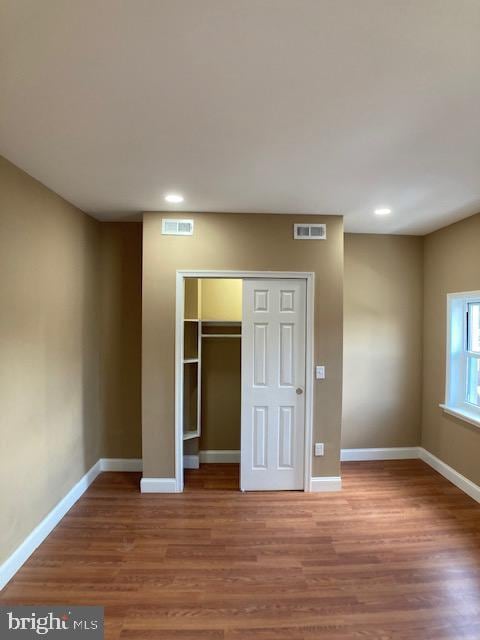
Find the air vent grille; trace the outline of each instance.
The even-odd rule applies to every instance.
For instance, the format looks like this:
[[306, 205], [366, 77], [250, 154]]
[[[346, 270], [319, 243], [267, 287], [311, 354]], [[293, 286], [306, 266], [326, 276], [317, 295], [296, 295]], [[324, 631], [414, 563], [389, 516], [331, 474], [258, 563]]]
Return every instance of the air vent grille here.
[[165, 235], [181, 235], [179, 236], [193, 235], [194, 221], [184, 219], [180, 220], [172, 219], [162, 219], [162, 234]]
[[294, 224], [294, 239], [309, 240], [322, 240], [326, 239], [326, 224], [313, 224], [303, 223], [301, 224]]

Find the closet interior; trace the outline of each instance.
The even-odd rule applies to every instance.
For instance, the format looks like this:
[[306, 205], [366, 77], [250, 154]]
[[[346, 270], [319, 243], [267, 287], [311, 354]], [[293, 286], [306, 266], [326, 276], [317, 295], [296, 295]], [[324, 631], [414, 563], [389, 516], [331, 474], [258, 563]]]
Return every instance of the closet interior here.
[[[242, 279], [206, 279], [186, 278], [184, 294], [183, 423], [184, 456], [199, 456], [201, 465], [211, 462], [223, 462], [239, 456], [240, 445], [241, 397], [241, 331], [242, 309]], [[190, 472], [186, 479], [187, 484], [195, 474]]]

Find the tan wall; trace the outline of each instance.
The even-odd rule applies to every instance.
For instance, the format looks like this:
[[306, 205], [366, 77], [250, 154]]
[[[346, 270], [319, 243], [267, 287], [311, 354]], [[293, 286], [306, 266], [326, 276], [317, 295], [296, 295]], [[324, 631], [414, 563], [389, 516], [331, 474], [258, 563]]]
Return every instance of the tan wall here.
[[480, 213], [429, 235], [425, 239], [425, 273], [424, 288], [425, 292], [424, 315], [424, 362], [422, 446], [475, 483], [480, 485], [480, 429], [446, 414], [437, 406], [444, 401], [445, 390], [446, 318], [446, 297], [448, 293], [476, 290], [480, 289]]
[[328, 378], [315, 386], [314, 440], [326, 442], [326, 455], [322, 458], [314, 458], [313, 475], [339, 475], [339, 461], [342, 381], [343, 225], [341, 217], [308, 216], [310, 222], [327, 222], [328, 240], [316, 242], [292, 240], [292, 225], [300, 216], [254, 214], [187, 214], [195, 219], [195, 234], [191, 237], [161, 236], [161, 214], [148, 213], [144, 215], [143, 264], [142, 432], [145, 477], [174, 477], [174, 347], [175, 325], [175, 270], [183, 269], [291, 270], [316, 272], [315, 337], [315, 360], [327, 365]]
[[219, 339], [215, 338], [203, 340], [202, 351], [202, 427], [200, 442], [200, 450], [240, 450], [241, 385], [241, 339]]
[[221, 321], [241, 321], [242, 317], [242, 280], [234, 279], [201, 279], [201, 317], [204, 320]]
[[57, 196], [4, 159], [0, 158], [0, 403], [1, 409], [0, 490], [0, 562], [5, 559], [99, 458], [102, 450], [99, 371], [100, 331], [98, 312], [100, 305], [100, 233], [99, 224]]
[[344, 294], [344, 358], [342, 448], [417, 446], [420, 442], [422, 377], [423, 262], [423, 237], [358, 234], [345, 234]]
[[0, 405], [3, 411], [0, 426], [0, 511], [3, 525], [0, 531], [0, 563], [7, 557], [100, 457], [141, 457], [141, 259], [142, 225], [138, 223], [99, 223], [72, 206], [0, 156]]
[[[201, 435], [199, 446], [201, 450], [240, 450], [241, 394], [241, 339], [213, 338], [202, 340], [202, 376]], [[241, 279], [202, 279], [200, 283], [201, 295], [201, 316], [203, 320], [233, 322], [242, 322], [242, 297], [243, 283]], [[226, 329], [215, 327], [214, 331], [221, 332]]]
[[101, 323], [102, 333], [101, 381], [102, 408], [105, 446], [104, 456], [118, 458], [141, 458], [141, 297], [142, 227], [141, 223], [127, 222], [101, 223], [102, 291]]
[[195, 278], [187, 278], [184, 282], [184, 319], [199, 319], [201, 315], [201, 293], [200, 291], [201, 285], [199, 280]]

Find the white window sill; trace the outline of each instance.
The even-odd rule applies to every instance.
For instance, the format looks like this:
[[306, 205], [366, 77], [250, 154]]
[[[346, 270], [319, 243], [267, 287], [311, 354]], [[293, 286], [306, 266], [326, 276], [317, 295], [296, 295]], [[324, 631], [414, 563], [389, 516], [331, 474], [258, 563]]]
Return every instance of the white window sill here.
[[475, 413], [474, 411], [470, 411], [462, 407], [449, 406], [445, 404], [438, 405], [443, 409], [443, 411], [458, 418], [467, 422], [475, 426], [480, 427], [480, 414]]

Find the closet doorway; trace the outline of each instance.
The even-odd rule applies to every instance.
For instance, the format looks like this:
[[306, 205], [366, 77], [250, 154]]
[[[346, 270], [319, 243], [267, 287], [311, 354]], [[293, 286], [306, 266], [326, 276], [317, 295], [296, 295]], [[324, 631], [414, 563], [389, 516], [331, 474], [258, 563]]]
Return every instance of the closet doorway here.
[[311, 474], [311, 441], [313, 374], [313, 273], [177, 271], [176, 297], [176, 405], [175, 409], [176, 449], [176, 491], [183, 491], [185, 479], [187, 487], [252, 490], [309, 490]]

